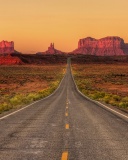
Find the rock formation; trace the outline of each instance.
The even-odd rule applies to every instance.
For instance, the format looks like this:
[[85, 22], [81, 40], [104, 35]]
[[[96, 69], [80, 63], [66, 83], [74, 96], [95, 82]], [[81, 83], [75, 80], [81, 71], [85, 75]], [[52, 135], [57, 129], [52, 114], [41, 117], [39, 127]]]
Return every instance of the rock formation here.
[[54, 43], [51, 43], [49, 47], [48, 46], [48, 50], [44, 52], [41, 52], [35, 53], [39, 55], [42, 54], [52, 54], [50, 55], [55, 54], [62, 54], [64, 53], [54, 48]]
[[0, 58], [0, 65], [15, 65], [24, 64], [20, 58], [11, 56], [12, 55], [8, 55], [4, 56], [6, 55], [1, 55]]
[[54, 43], [51, 43], [49, 47], [48, 46], [48, 50], [44, 53], [49, 54], [62, 54], [62, 52], [54, 48]]
[[46, 53], [55, 54], [56, 52], [55, 48], [54, 47], [54, 43], [52, 44], [51, 42], [50, 46], [49, 46], [47, 51], [46, 52]]
[[7, 41], [3, 41], [1, 42], [0, 43], [0, 53], [4, 54], [5, 53], [9, 54], [14, 52], [14, 42], [13, 41], [9, 42]]
[[128, 54], [128, 44], [125, 44], [123, 39], [119, 37], [114, 36], [112, 37], [106, 37], [98, 40], [93, 38], [89, 37], [82, 39], [80, 39], [78, 43], [78, 48], [72, 52], [75, 54], [84, 54], [89, 55], [106, 56], [120, 55], [124, 55]]

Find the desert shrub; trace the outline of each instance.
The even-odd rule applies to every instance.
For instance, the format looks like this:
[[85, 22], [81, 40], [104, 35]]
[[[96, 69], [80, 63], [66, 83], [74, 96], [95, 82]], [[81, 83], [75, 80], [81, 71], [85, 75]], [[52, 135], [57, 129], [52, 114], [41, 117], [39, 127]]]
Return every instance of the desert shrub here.
[[107, 94], [106, 94], [104, 98], [102, 99], [105, 103], [109, 103], [111, 99], [111, 95]]
[[104, 92], [94, 91], [94, 93], [90, 94], [90, 97], [96, 100], [101, 100], [104, 96], [105, 98], [105, 93]]
[[2, 104], [0, 104], [0, 113], [4, 112], [2, 111], [7, 111], [13, 107], [11, 106], [5, 102]]
[[89, 93], [89, 91], [85, 89], [83, 89], [81, 90], [83, 94], [88, 95]]
[[123, 99], [122, 97], [122, 102], [128, 102], [128, 97], [124, 97]]
[[16, 95], [9, 100], [11, 105], [14, 106], [18, 105], [22, 103], [22, 97], [23, 99], [22, 95]]
[[79, 89], [82, 91], [82, 89], [91, 90], [92, 86], [92, 81], [91, 83], [90, 79], [86, 79], [80, 80], [82, 79], [79, 80], [77, 76], [76, 79], [76, 83]]
[[124, 108], [128, 108], [128, 102], [120, 102], [119, 105], [119, 107]]
[[24, 97], [22, 98], [22, 102], [23, 104], [27, 104], [32, 101], [28, 98], [26, 98], [28, 97], [24, 95]]
[[112, 98], [116, 101], [120, 101], [121, 99], [121, 97], [117, 95], [113, 95]]
[[112, 98], [109, 102], [109, 104], [110, 104], [114, 106], [118, 106], [118, 102], [117, 102], [113, 99]]
[[119, 107], [124, 108], [128, 108], [128, 97], [124, 97], [124, 99], [123, 97], [120, 103], [119, 102]]
[[97, 92], [99, 98], [101, 98], [105, 97], [105, 92]]
[[51, 92], [50, 93], [50, 88], [43, 90], [42, 94], [40, 94], [44, 97], [48, 96]]
[[29, 102], [34, 101], [36, 98], [36, 94], [34, 93], [29, 93], [26, 98]]

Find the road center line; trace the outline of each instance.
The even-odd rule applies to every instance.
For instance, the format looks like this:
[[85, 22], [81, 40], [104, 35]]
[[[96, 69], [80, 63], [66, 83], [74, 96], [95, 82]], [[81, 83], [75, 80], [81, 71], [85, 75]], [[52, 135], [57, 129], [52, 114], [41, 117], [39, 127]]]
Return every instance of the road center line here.
[[61, 160], [68, 160], [68, 152], [64, 152], [63, 151]]
[[65, 113], [66, 118], [68, 115], [68, 113]]
[[69, 129], [69, 124], [66, 124], [65, 128], [68, 129]]

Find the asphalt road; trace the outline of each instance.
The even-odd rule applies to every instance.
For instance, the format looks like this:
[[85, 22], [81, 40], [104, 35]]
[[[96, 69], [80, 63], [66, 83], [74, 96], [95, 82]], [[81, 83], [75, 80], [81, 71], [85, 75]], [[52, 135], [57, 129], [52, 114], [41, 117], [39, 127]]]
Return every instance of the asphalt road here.
[[122, 118], [116, 115], [94, 103], [86, 99], [78, 93], [71, 75], [70, 68], [68, 65], [66, 74], [60, 86], [54, 94], [47, 98], [27, 107], [26, 108], [6, 117], [0, 118], [0, 160], [128, 160], [128, 125], [127, 118]]

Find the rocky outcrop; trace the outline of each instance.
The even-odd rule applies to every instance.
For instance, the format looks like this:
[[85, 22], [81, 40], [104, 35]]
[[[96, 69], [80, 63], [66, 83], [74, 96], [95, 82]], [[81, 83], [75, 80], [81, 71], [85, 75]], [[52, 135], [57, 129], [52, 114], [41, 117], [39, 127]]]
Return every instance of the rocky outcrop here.
[[56, 49], [54, 47], [54, 43], [52, 44], [51, 42], [50, 46], [49, 46], [47, 51], [46, 52], [46, 53], [51, 54], [55, 54], [56, 53]]
[[9, 53], [14, 53], [14, 42], [13, 41], [9, 42], [7, 41], [4, 41], [0, 42], [0, 53], [5, 54], [3, 53], [11, 54]]
[[0, 65], [15, 65], [24, 64], [21, 60], [20, 58], [11, 56], [12, 55], [5, 55], [7, 56], [1, 55], [0, 58]]
[[48, 46], [48, 50], [44, 52], [41, 52], [35, 53], [39, 55], [42, 54], [52, 54], [50, 55], [55, 54], [62, 54], [64, 53], [54, 48], [54, 43], [51, 43], [49, 47]]
[[78, 47], [77, 49], [73, 51], [73, 53], [78, 54], [94, 55], [101, 56], [107, 56], [120, 55], [124, 55], [128, 54], [128, 44], [125, 44], [123, 39], [122, 38], [113, 36], [114, 37], [106, 37], [98, 40], [93, 38], [89, 37], [82, 39], [80, 39], [78, 43]]

